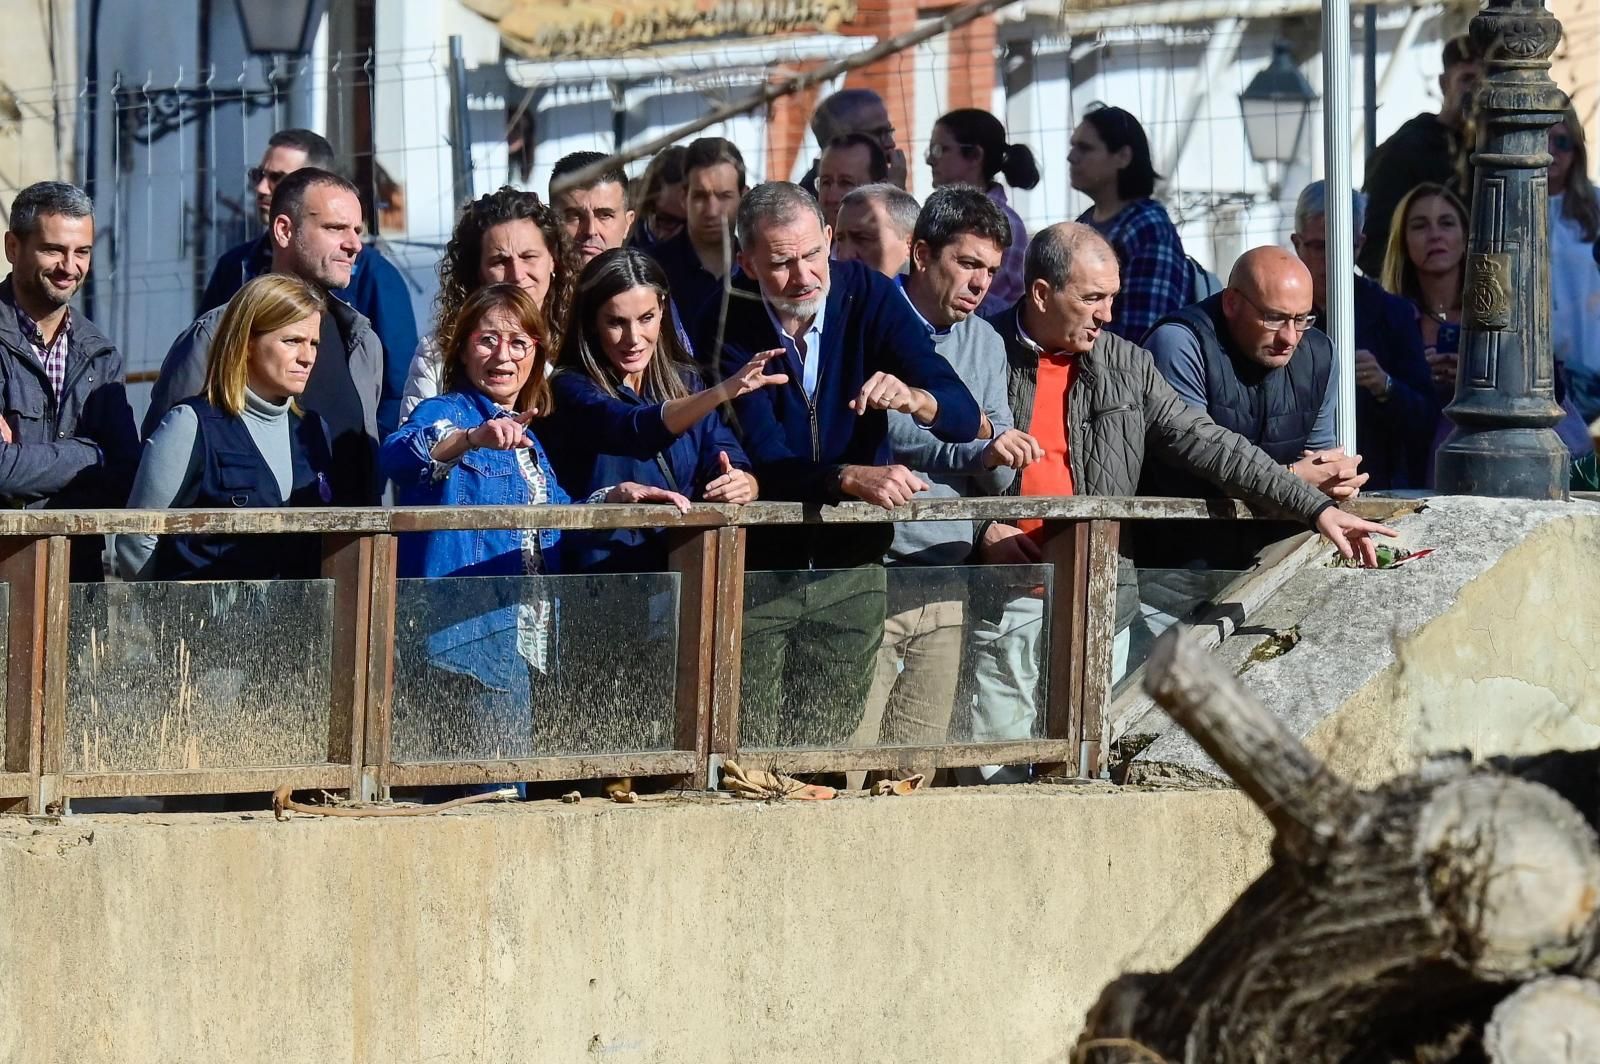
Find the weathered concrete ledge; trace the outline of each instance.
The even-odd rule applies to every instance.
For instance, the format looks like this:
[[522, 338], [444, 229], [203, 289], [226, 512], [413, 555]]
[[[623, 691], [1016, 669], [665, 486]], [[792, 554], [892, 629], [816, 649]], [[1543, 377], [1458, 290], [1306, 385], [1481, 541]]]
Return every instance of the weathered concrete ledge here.
[[[1406, 548], [1436, 547], [1433, 556], [1393, 570], [1371, 572], [1315, 565], [1301, 570], [1216, 651], [1251, 689], [1338, 772], [1365, 785], [1413, 768], [1430, 753], [1469, 749], [1479, 756], [1600, 745], [1600, 507], [1591, 502], [1545, 503], [1441, 497], [1429, 500], [1425, 510], [1394, 522]], [[1217, 776], [1218, 770], [1194, 742], [1154, 710], [1128, 729], [1160, 736], [1133, 761], [1130, 780]], [[1293, 646], [1273, 658], [1263, 651], [1292, 641]]]
[[481, 808], [417, 819], [272, 821], [269, 816], [80, 816], [55, 823], [0, 817], [0, 1061], [138, 1064], [199, 1060], [394, 1062], [540, 1061], [707, 1062], [825, 1061], [1064, 1062], [1087, 1009], [1105, 982], [1125, 968], [1167, 967], [1186, 952], [1266, 862], [1266, 823], [1232, 791], [1158, 792], [1040, 785], [770, 805], [706, 798]]

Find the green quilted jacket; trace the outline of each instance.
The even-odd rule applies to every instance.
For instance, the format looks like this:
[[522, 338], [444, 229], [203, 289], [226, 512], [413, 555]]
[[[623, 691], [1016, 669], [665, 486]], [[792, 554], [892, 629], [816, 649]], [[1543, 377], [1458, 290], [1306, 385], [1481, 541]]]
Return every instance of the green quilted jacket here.
[[[1184, 401], [1160, 375], [1149, 352], [1102, 329], [1093, 348], [1080, 357], [1074, 382], [1067, 396], [1068, 453], [1075, 493], [1090, 496], [1135, 496], [1141, 469], [1148, 454], [1217, 484], [1228, 493], [1265, 512], [1310, 524], [1332, 501], [1283, 468], [1245, 438], [1216, 424], [1206, 413]], [[1019, 334], [1016, 306], [988, 320], [1004, 338], [1008, 360], [1008, 393], [1017, 428], [1028, 431], [1034, 409], [1038, 354]], [[1117, 621], [1119, 629], [1132, 621], [1139, 601], [1132, 565], [1123, 558], [1119, 571]], [[1017, 477], [1008, 493], [1018, 494], [1022, 477]]]

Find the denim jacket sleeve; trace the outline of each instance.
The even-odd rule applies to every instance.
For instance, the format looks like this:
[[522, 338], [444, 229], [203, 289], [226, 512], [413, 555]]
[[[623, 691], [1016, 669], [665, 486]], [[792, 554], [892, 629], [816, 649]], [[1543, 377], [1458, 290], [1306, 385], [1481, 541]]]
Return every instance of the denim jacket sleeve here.
[[430, 452], [443, 436], [436, 426], [441, 422], [468, 429], [480, 419], [465, 421], [459, 405], [450, 396], [436, 396], [419, 403], [408, 420], [385, 438], [379, 450], [379, 466], [384, 475], [395, 483], [397, 491], [428, 486], [436, 480], [436, 464]]

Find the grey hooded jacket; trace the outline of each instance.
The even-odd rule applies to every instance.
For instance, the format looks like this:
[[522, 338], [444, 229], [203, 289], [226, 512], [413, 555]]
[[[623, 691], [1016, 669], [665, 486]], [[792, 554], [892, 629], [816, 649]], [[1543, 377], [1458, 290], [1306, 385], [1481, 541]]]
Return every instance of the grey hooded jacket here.
[[[143, 437], [149, 438], [172, 406], [203, 391], [209, 350], [226, 307], [226, 303], [199, 317], [175, 340], [163, 362], [158, 379], [152, 389], [150, 403], [141, 427]], [[330, 296], [326, 301], [349, 347], [349, 372], [360, 399], [367, 436], [381, 444], [376, 417], [385, 381], [385, 365], [382, 345], [367, 318], [338, 298]]]

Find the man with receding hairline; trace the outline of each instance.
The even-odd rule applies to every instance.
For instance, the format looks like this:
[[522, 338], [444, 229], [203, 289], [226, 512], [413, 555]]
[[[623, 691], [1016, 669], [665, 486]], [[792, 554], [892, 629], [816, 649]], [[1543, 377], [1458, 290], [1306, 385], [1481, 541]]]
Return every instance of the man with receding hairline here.
[[[1257, 447], [1186, 402], [1157, 371], [1147, 352], [1106, 329], [1121, 284], [1116, 256], [1104, 238], [1086, 225], [1070, 222], [1048, 227], [1033, 238], [1026, 255], [1023, 298], [1014, 306], [989, 319], [1006, 341], [1013, 425], [1036, 440], [1044, 456], [1026, 467], [1008, 492], [1026, 496], [1135, 495], [1147, 455], [1205, 479], [1247, 502], [1291, 517], [1329, 537], [1341, 553], [1375, 563], [1374, 534], [1393, 535], [1391, 530], [1348, 514]], [[1029, 739], [1037, 725], [1044, 603], [1041, 590], [1031, 586], [974, 606], [973, 648], [979, 697], [973, 711], [973, 741]], [[979, 559], [990, 564], [1038, 564], [1042, 559], [1040, 522], [990, 523], [979, 536]], [[1130, 564], [1119, 563], [1114, 666], [1126, 667], [1130, 626], [1139, 612], [1138, 584]], [[1025, 778], [1027, 771], [989, 766], [978, 772], [989, 783]]]
[[[1253, 443], [1309, 485], [1337, 500], [1353, 497], [1367, 478], [1359, 471], [1360, 455], [1346, 456], [1336, 442], [1337, 365], [1331, 340], [1315, 327], [1313, 277], [1295, 254], [1274, 245], [1249, 250], [1236, 262], [1225, 290], [1159, 321], [1145, 340], [1160, 373], [1184, 400]], [[1172, 569], [1198, 563], [1214, 569], [1247, 569], [1260, 548], [1291, 531], [1283, 526], [1264, 525], [1221, 532], [1198, 522], [1142, 532], [1138, 553], [1142, 565]], [[1204, 498], [1221, 494], [1213, 484], [1162, 463], [1152, 463], [1141, 480], [1140, 494]]]
[[[883, 152], [887, 163], [887, 182], [904, 190], [907, 180], [907, 165], [904, 152], [896, 146], [895, 131], [883, 98], [870, 89], [848, 88], [825, 97], [817, 106], [809, 125], [819, 147], [826, 148], [835, 138], [851, 134], [862, 134], [876, 141]], [[818, 192], [819, 157], [798, 184], [815, 197]]]
[[[363, 242], [345, 286], [330, 292], [367, 319], [385, 354], [385, 390], [379, 405], [378, 431], [386, 434], [398, 425], [401, 394], [419, 335], [408, 284], [398, 269], [371, 242]], [[278, 185], [291, 174], [306, 167], [337, 173], [336, 151], [324, 137], [308, 129], [289, 128], [272, 133], [259, 164], [248, 172], [260, 224], [270, 229], [270, 204]], [[223, 305], [250, 279], [272, 270], [273, 246], [269, 232], [226, 251], [218, 260], [198, 305], [197, 317]]]
[[901, 189], [884, 182], [858, 188], [846, 195], [840, 205], [833, 237], [833, 258], [839, 262], [860, 261], [871, 269], [891, 278], [905, 272], [910, 260], [911, 238], [919, 217], [920, 208], [915, 198]]
[[[333, 462], [330, 478], [335, 505], [378, 505], [383, 484], [375, 460], [380, 439], [380, 404], [387, 390], [383, 348], [368, 319], [341, 300], [330, 298], [322, 317], [318, 354], [299, 404], [320, 416], [327, 427]], [[346, 286], [361, 246], [362, 211], [356, 187], [339, 174], [305, 166], [279, 181], [272, 197], [268, 235], [273, 247], [271, 272], [296, 275], [325, 294]], [[226, 303], [200, 316], [172, 343], [152, 390], [142, 429], [148, 439], [172, 407], [202, 390], [210, 351], [226, 309]]]

